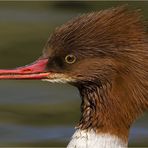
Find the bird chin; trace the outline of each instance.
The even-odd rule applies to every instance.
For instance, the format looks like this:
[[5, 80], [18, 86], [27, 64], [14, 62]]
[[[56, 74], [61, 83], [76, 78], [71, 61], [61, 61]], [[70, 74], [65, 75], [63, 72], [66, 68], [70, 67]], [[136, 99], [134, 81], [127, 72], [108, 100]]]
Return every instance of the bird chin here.
[[68, 83], [75, 82], [75, 80], [74, 79], [63, 74], [53, 74], [53, 75], [46, 79], [42, 79], [42, 81], [47, 81], [53, 83]]
[[59, 79], [42, 79], [42, 81], [47, 81], [53, 83], [69, 83], [65, 80]]

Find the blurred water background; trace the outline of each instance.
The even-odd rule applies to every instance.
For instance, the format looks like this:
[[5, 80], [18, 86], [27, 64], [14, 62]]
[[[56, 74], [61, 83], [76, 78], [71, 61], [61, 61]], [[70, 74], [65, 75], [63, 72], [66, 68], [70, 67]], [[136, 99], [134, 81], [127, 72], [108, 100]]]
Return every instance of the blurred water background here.
[[[55, 146], [57, 147], [66, 146], [66, 145], [74, 131], [74, 127], [78, 122], [80, 114], [80, 105], [81, 101], [77, 89], [71, 86], [62, 84], [51, 84], [47, 82], [35, 81], [15, 81], [0, 81], [0, 147], [9, 146], [46, 146], [51, 147]], [[56, 26], [59, 26], [68, 20], [83, 13], [88, 12], [95, 11], [123, 4], [128, 4], [132, 8], [136, 8], [141, 9], [145, 19], [148, 19], [148, 2], [121, 2], [117, 1], [111, 2], [112, 1], [94, 2], [85, 1], [77, 2], [63, 1], [48, 2], [44, 1], [36, 2], [4, 2], [0, 1], [0, 68], [11, 68], [24, 65], [32, 62], [40, 56], [45, 43], [48, 37]], [[146, 112], [133, 126], [130, 132], [130, 141], [129, 139], [130, 146], [148, 146], [148, 115]]]

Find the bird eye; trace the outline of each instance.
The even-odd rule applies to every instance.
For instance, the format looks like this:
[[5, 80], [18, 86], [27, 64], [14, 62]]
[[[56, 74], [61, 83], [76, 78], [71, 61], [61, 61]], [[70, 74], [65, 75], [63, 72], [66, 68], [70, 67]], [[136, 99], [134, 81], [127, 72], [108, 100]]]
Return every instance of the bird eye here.
[[67, 55], [65, 58], [66, 63], [71, 64], [75, 63], [76, 59], [76, 57], [74, 55], [70, 54], [71, 55]]

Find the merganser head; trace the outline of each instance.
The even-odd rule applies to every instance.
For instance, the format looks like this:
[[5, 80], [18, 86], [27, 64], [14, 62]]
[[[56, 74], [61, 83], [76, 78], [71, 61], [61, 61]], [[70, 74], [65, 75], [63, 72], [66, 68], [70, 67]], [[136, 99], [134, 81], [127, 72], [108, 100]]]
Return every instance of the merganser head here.
[[125, 7], [118, 7], [116, 8], [109, 9], [102, 11], [85, 14], [74, 19], [68, 22], [55, 30], [47, 42], [44, 49], [43, 54], [36, 62], [31, 65], [11, 70], [0, 70], [0, 79], [41, 79], [53, 82], [59, 82], [70, 83], [78, 88], [82, 97], [82, 116], [78, 128], [85, 130], [92, 129], [98, 133], [109, 133], [117, 136], [126, 141], [128, 136], [128, 132], [131, 125], [138, 116], [146, 110], [148, 109], [148, 63], [148, 46], [146, 29], [138, 11], [132, 11]]

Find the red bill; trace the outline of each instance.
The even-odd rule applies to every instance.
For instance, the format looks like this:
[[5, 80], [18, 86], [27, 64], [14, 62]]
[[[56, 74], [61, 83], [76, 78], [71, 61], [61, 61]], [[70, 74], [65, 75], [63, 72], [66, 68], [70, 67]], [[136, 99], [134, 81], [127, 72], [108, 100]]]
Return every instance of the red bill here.
[[32, 64], [21, 67], [20, 67], [13, 69], [0, 69], [0, 79], [44, 79], [48, 78], [49, 75], [50, 77], [51, 72], [49, 72], [46, 70], [46, 66], [48, 61], [48, 59], [40, 59], [38, 60], [33, 63]]

